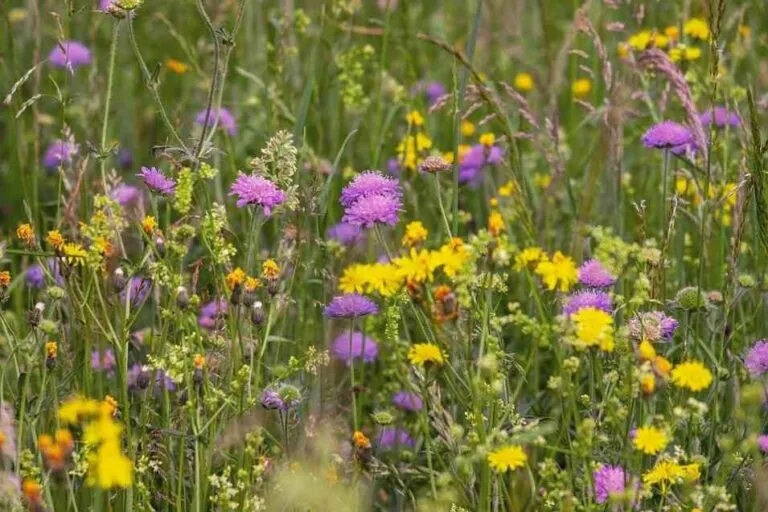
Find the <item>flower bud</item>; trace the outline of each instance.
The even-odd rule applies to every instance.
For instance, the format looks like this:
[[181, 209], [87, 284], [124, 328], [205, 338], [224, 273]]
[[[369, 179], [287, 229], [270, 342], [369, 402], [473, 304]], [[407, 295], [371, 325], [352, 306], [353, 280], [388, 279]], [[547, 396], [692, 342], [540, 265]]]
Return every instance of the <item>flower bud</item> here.
[[164, 257], [166, 253], [166, 246], [165, 239], [163, 236], [160, 236], [156, 237], [155, 242], [156, 249], [158, 253], [161, 257]]
[[38, 302], [34, 307], [28, 314], [28, 322], [31, 328], [36, 328], [40, 324], [45, 308], [45, 304], [42, 302]]
[[176, 290], [176, 305], [181, 309], [185, 309], [189, 304], [190, 298], [187, 289], [183, 286], [179, 286]]
[[261, 301], [256, 301], [253, 305], [251, 309], [251, 319], [255, 326], [260, 326], [264, 322], [265, 316], [263, 305]]
[[691, 286], [683, 288], [676, 293], [675, 302], [679, 308], [688, 311], [693, 311], [705, 308], [708, 304], [708, 300], [707, 295], [696, 287]]
[[113, 285], [118, 292], [122, 291], [125, 287], [127, 283], [124, 272], [122, 268], [118, 267], [113, 273], [112, 279]]

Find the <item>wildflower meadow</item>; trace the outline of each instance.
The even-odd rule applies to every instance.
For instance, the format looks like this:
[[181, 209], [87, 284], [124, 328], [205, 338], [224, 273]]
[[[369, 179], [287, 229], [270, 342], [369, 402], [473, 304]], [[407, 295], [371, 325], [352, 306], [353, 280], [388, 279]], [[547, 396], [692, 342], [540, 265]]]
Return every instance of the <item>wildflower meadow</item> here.
[[768, 511], [768, 2], [752, 0], [0, 0], [0, 511], [66, 512], [225, 511], [668, 511]]

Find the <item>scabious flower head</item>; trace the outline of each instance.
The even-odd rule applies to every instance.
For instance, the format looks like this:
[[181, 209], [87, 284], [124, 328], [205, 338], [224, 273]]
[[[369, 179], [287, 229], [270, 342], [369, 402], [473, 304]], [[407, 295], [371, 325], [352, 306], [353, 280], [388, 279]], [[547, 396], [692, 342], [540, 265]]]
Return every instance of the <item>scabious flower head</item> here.
[[441, 82], [435, 81], [421, 81], [414, 86], [411, 93], [415, 95], [423, 94], [425, 95], [429, 105], [434, 104], [439, 98], [447, 93], [447, 89]]
[[353, 360], [361, 360], [366, 363], [370, 363], [375, 361], [378, 355], [378, 344], [371, 338], [358, 331], [344, 331], [332, 342], [331, 351], [335, 358], [343, 361], [349, 366]]
[[147, 187], [153, 191], [165, 195], [171, 195], [175, 192], [176, 184], [175, 180], [167, 177], [157, 169], [153, 167], [142, 167], [140, 173], [136, 175], [141, 178], [142, 178]]
[[713, 109], [709, 108], [698, 115], [703, 125], [707, 126], [712, 124], [714, 119], [714, 124], [719, 128], [723, 128], [727, 126], [736, 127], [741, 126], [741, 120], [738, 113], [728, 110], [728, 108], [721, 106], [717, 106]]
[[207, 119], [208, 126], [213, 126], [215, 122], [221, 127], [223, 127], [230, 135], [234, 136], [237, 132], [236, 122], [234, 117], [228, 109], [224, 108], [213, 108], [209, 111], [203, 110], [197, 114], [195, 121], [196, 123], [201, 125], [205, 124]]
[[625, 472], [623, 468], [619, 466], [605, 465], [601, 465], [593, 474], [595, 498], [598, 504], [602, 504], [609, 500], [611, 495], [622, 494], [625, 489]]
[[590, 307], [604, 311], [610, 314], [613, 309], [613, 301], [610, 295], [605, 292], [597, 290], [584, 290], [575, 293], [567, 297], [563, 309], [563, 314], [570, 316], [583, 308]]
[[229, 195], [238, 197], [236, 205], [241, 208], [247, 205], [258, 205], [263, 208], [265, 216], [270, 216], [272, 209], [284, 202], [286, 198], [285, 193], [281, 190], [272, 182], [260, 176], [254, 175], [239, 174], [231, 187]]
[[400, 197], [392, 194], [375, 194], [360, 199], [351, 204], [346, 210], [342, 221], [348, 223], [359, 226], [369, 228], [373, 227], [378, 224], [393, 225], [397, 224], [398, 220], [398, 214], [402, 208], [402, 203]]
[[685, 147], [695, 143], [691, 130], [679, 123], [672, 121], [663, 121], [652, 126], [642, 137], [642, 142], [646, 148], [669, 149], [673, 150]]
[[639, 313], [629, 321], [629, 332], [631, 337], [637, 341], [646, 340], [653, 342], [662, 341], [670, 341], [676, 331], [678, 324], [677, 320], [658, 311], [652, 311]]
[[376, 439], [376, 444], [378, 448], [383, 449], [412, 448], [415, 446], [415, 442], [407, 431], [400, 428], [386, 427], [381, 429]]
[[378, 313], [378, 306], [371, 300], [361, 295], [352, 293], [354, 294], [347, 294], [334, 297], [330, 303], [325, 307], [324, 312], [325, 316], [333, 318], [355, 318]]
[[500, 146], [496, 145], [487, 146], [481, 143], [472, 146], [460, 157], [459, 164], [459, 181], [463, 184], [477, 185], [482, 177], [481, 171], [485, 167], [491, 165], [497, 165], [502, 162], [504, 151]]
[[669, 441], [666, 432], [659, 428], [651, 426], [646, 427], [641, 427], [635, 430], [632, 442], [634, 447], [646, 454], [650, 455], [654, 455], [665, 449]]
[[411, 346], [408, 352], [408, 358], [411, 364], [418, 366], [422, 366], [429, 364], [443, 365], [445, 362], [445, 356], [442, 350], [437, 345], [430, 343], [420, 343]]
[[94, 350], [91, 354], [91, 368], [96, 371], [101, 371], [110, 372], [114, 370], [116, 363], [114, 352], [110, 349], [107, 349], [103, 352], [99, 352], [98, 350]]
[[152, 287], [152, 280], [148, 278], [137, 277], [133, 277], [130, 282], [129, 286], [126, 287], [120, 292], [121, 300], [124, 304], [128, 297], [128, 293], [130, 290], [130, 297], [131, 305], [135, 307], [141, 305], [146, 299]]
[[127, 206], [136, 203], [141, 200], [142, 194], [140, 190], [135, 186], [124, 184], [120, 184], [112, 189], [110, 192], [110, 198], [112, 199], [122, 206]]
[[760, 451], [766, 454], [768, 454], [768, 435], [760, 435], [757, 439], [757, 444]]
[[391, 195], [400, 197], [402, 193], [398, 180], [383, 175], [377, 171], [363, 171], [354, 178], [342, 191], [340, 197], [340, 203], [346, 208], [350, 206], [360, 199], [374, 195]]
[[64, 164], [70, 163], [79, 150], [79, 146], [70, 140], [65, 140], [57, 139], [48, 147], [43, 158], [43, 166], [50, 171], [54, 170]]
[[401, 391], [394, 394], [392, 398], [392, 403], [397, 407], [406, 411], [413, 412], [420, 411], [423, 407], [423, 402], [421, 398], [418, 394], [406, 391]]
[[515, 470], [524, 466], [527, 461], [527, 455], [523, 449], [517, 445], [509, 445], [493, 451], [488, 454], [487, 460], [491, 468], [499, 473], [503, 473], [511, 470]]
[[201, 307], [198, 319], [198, 324], [202, 327], [208, 329], [214, 329], [217, 325], [219, 320], [227, 314], [228, 310], [228, 302], [223, 298], [216, 300], [212, 300]]
[[688, 389], [695, 392], [700, 391], [709, 387], [713, 379], [712, 373], [701, 363], [697, 361], [691, 361], [676, 365], [671, 373], [672, 381], [676, 386]]
[[65, 68], [71, 71], [78, 67], [91, 64], [92, 60], [92, 53], [90, 49], [82, 43], [78, 41], [67, 40], [67, 41], [58, 42], [51, 51], [48, 57], [50, 65], [61, 68]]
[[744, 362], [752, 377], [756, 378], [768, 373], [768, 339], [764, 339], [756, 342], [754, 346], [750, 349], [745, 358]]
[[571, 318], [575, 324], [576, 348], [584, 348], [595, 346], [606, 352], [611, 352], [615, 348], [613, 321], [611, 315], [605, 311], [591, 307], [584, 307], [572, 314]]
[[362, 243], [365, 237], [364, 232], [360, 226], [344, 222], [340, 222], [327, 229], [326, 238], [330, 240], [335, 240], [345, 246], [353, 246]]
[[578, 271], [578, 278], [580, 283], [584, 286], [592, 288], [607, 288], [616, 283], [616, 277], [609, 272], [597, 259], [591, 259], [582, 264]]

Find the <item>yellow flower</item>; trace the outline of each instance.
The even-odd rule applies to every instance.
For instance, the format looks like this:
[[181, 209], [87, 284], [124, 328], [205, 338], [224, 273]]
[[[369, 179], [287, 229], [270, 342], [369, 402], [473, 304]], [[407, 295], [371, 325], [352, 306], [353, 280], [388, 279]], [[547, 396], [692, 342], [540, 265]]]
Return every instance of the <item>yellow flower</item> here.
[[586, 78], [577, 79], [577, 80], [573, 82], [572, 87], [572, 93], [574, 97], [578, 98], [582, 98], [586, 96], [591, 92], [592, 88], [592, 81]]
[[656, 379], [654, 373], [646, 373], [640, 377], [640, 385], [642, 390], [645, 394], [649, 395], [655, 392], [656, 386]]
[[89, 470], [88, 483], [91, 485], [97, 485], [104, 489], [109, 489], [117, 487], [126, 488], [131, 486], [133, 479], [133, 468], [132, 461], [121, 452], [119, 440], [113, 439], [101, 444], [95, 453], [89, 457]]
[[118, 408], [118, 404], [117, 400], [113, 397], [111, 395], [107, 394], [104, 399], [104, 401], [102, 405], [104, 410], [107, 411], [108, 416], [114, 416], [117, 412]]
[[9, 271], [1, 271], [0, 274], [0, 286], [4, 287], [5, 288], [9, 286], [11, 281], [11, 275]]
[[668, 377], [672, 369], [672, 364], [667, 359], [662, 356], [656, 356], [653, 360], [653, 366], [655, 371], [660, 375], [664, 377]]
[[520, 271], [534, 263], [537, 263], [547, 258], [546, 255], [542, 249], [538, 247], [528, 247], [518, 254], [515, 259], [514, 270]]
[[557, 287], [562, 292], [568, 292], [573, 285], [578, 281], [578, 270], [573, 260], [558, 251], [553, 256], [551, 261], [542, 259], [538, 264], [534, 270], [542, 279], [549, 290], [553, 290]]
[[402, 245], [408, 247], [419, 244], [425, 241], [428, 235], [428, 232], [421, 221], [412, 221], [405, 227], [405, 234], [402, 240]]
[[750, 37], [751, 35], [751, 29], [749, 26], [745, 25], [740, 25], [738, 28], [738, 32], [741, 37], [746, 39]]
[[464, 137], [471, 137], [475, 132], [475, 125], [471, 121], [467, 120], [463, 120], [461, 123], [461, 132]]
[[398, 276], [409, 282], [420, 283], [426, 281], [432, 281], [434, 277], [434, 271], [439, 265], [439, 259], [435, 257], [433, 253], [424, 249], [419, 251], [411, 247], [410, 252], [407, 256], [396, 258], [391, 262], [396, 267]]
[[683, 472], [683, 478], [687, 481], [691, 482], [695, 481], [699, 479], [701, 475], [700, 464], [696, 463], [685, 465], [684, 464], [681, 468]]
[[111, 415], [102, 415], [97, 420], [89, 422], [85, 427], [83, 431], [83, 442], [90, 446], [96, 446], [103, 442], [118, 439], [122, 431], [122, 426], [113, 419]]
[[396, 267], [391, 264], [375, 264], [368, 267], [368, 274], [367, 291], [370, 293], [377, 293], [384, 297], [389, 297], [397, 293], [403, 286], [403, 280], [398, 274]]
[[142, 221], [142, 228], [144, 232], [148, 235], [152, 235], [157, 227], [157, 223], [155, 217], [151, 216], [146, 216]]
[[646, 454], [653, 455], [665, 449], [669, 441], [666, 432], [656, 427], [650, 426], [648, 427], [641, 427], [636, 430], [633, 442], [634, 447]]
[[342, 276], [339, 281], [339, 290], [345, 293], [364, 293], [369, 282], [370, 266], [362, 264], [352, 264], [344, 269]]
[[407, 170], [415, 170], [421, 161], [424, 153], [432, 147], [432, 140], [425, 134], [421, 132], [414, 135], [408, 135], [399, 143], [396, 149], [400, 162]]
[[491, 452], [487, 455], [487, 460], [492, 469], [498, 472], [503, 473], [510, 470], [515, 470], [524, 466], [527, 461], [527, 455], [523, 449], [517, 445], [509, 445]]
[[613, 319], [607, 312], [593, 307], [587, 307], [579, 310], [570, 317], [576, 324], [576, 337], [579, 342], [577, 347], [586, 347], [597, 346], [602, 350], [608, 352], [614, 351], [615, 344], [613, 336]]
[[261, 282], [258, 278], [248, 276], [245, 281], [245, 286], [244, 286], [246, 291], [250, 292], [254, 291], [262, 286]]
[[688, 389], [695, 392], [705, 389], [712, 383], [713, 378], [712, 374], [702, 363], [695, 361], [678, 364], [672, 371], [672, 381], [676, 386]]
[[669, 26], [664, 29], [664, 33], [666, 37], [670, 40], [675, 41], [679, 39], [680, 33], [680, 32], [677, 26]]
[[439, 365], [443, 365], [445, 361], [445, 357], [441, 349], [437, 345], [430, 343], [421, 343], [411, 346], [408, 352], [408, 358], [411, 364], [419, 366], [424, 366], [425, 364], [432, 363]]
[[691, 18], [684, 24], [683, 29], [684, 34], [693, 38], [703, 40], [708, 40], [710, 31], [707, 21], [701, 18]]
[[46, 241], [49, 245], [55, 249], [60, 249], [64, 245], [65, 241], [61, 233], [57, 230], [52, 230], [47, 233]]
[[681, 465], [676, 462], [668, 460], [661, 460], [650, 470], [643, 475], [643, 482], [647, 485], [674, 483], [679, 479], [683, 478], [684, 473]]
[[355, 431], [353, 434], [352, 439], [355, 446], [362, 449], [368, 448], [372, 447], [369, 439], [363, 432], [359, 431]]
[[488, 230], [493, 237], [498, 237], [504, 228], [504, 221], [502, 216], [499, 212], [495, 211], [490, 214], [488, 221]]
[[246, 276], [245, 272], [239, 266], [227, 274], [226, 279], [226, 284], [229, 290], [234, 290], [238, 286], [243, 284], [245, 280]]
[[201, 369], [205, 366], [206, 360], [206, 358], [201, 354], [197, 354], [194, 356], [193, 363], [195, 368], [197, 369]]
[[641, 359], [645, 361], [652, 361], [656, 356], [656, 352], [652, 344], [647, 340], [643, 340], [638, 347], [638, 352]]
[[46, 357], [50, 359], [55, 359], [57, 356], [58, 347], [56, 342], [50, 341], [45, 344], [45, 349]]
[[495, 136], [494, 134], [489, 132], [490, 133], [485, 133], [479, 136], [479, 143], [484, 146], [489, 147], [493, 146], [495, 142]]
[[189, 66], [183, 62], [176, 59], [167, 59], [165, 62], [166, 67], [173, 72], [180, 75], [185, 73], [189, 70]]
[[535, 85], [533, 78], [530, 74], [525, 72], [517, 73], [514, 79], [514, 86], [518, 91], [523, 92], [527, 92], [532, 91]]
[[422, 115], [418, 111], [414, 110], [407, 114], [406, 119], [409, 125], [413, 125], [417, 127], [424, 125], [424, 119]]
[[68, 399], [61, 404], [57, 412], [59, 420], [67, 424], [75, 424], [89, 418], [97, 415], [99, 411], [99, 402], [95, 400], [76, 396]]
[[267, 259], [262, 266], [262, 271], [263, 277], [269, 280], [274, 280], [278, 278], [280, 273], [280, 268], [277, 264], [273, 259]]
[[549, 187], [553, 178], [549, 175], [544, 173], [535, 173], [533, 177], [533, 181], [535, 185], [541, 189], [545, 189]]
[[35, 241], [35, 236], [34, 231], [31, 225], [27, 223], [18, 225], [16, 232], [16, 236], [25, 244], [29, 246], [33, 245]]
[[669, 54], [670, 60], [674, 62], [678, 62], [682, 60], [690, 61], [699, 59], [701, 57], [702, 53], [701, 49], [696, 47], [689, 47], [685, 45], [680, 45], [670, 49]]
[[512, 179], [499, 188], [498, 192], [501, 197], [509, 197], [516, 193], [517, 189], [516, 183]]
[[87, 252], [85, 250], [80, 244], [74, 243], [65, 243], [61, 249], [65, 257], [65, 261], [70, 264], [75, 265], [81, 264], [87, 256]]

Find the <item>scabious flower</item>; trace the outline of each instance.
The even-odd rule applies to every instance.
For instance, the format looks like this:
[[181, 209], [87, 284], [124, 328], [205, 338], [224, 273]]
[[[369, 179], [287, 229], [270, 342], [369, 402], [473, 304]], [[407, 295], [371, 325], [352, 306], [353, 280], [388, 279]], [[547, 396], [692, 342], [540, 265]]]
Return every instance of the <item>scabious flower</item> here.
[[460, 183], [465, 184], [477, 185], [482, 176], [481, 172], [484, 167], [501, 164], [504, 154], [503, 149], [497, 145], [486, 145], [481, 143], [471, 146], [463, 155], [459, 161], [459, 179]]
[[421, 81], [415, 85], [412, 91], [414, 95], [423, 94], [425, 95], [430, 106], [436, 102], [439, 98], [447, 93], [447, 89], [441, 82], [435, 81]]
[[209, 111], [203, 110], [197, 114], [195, 121], [198, 124], [202, 125], [206, 123], [206, 118], [208, 126], [212, 126], [216, 123], [227, 131], [233, 137], [237, 132], [236, 122], [234, 117], [228, 109], [224, 108], [213, 108]]
[[285, 411], [295, 408], [299, 405], [301, 398], [301, 392], [294, 386], [288, 384], [284, 384], [277, 387], [266, 388], [262, 393], [260, 400], [261, 405], [266, 409]]
[[356, 201], [346, 209], [343, 219], [343, 221], [354, 225], [370, 228], [378, 224], [393, 225], [397, 224], [398, 220], [398, 214], [402, 208], [402, 203], [400, 197], [389, 194], [375, 194]]
[[527, 461], [527, 455], [523, 449], [517, 445], [509, 445], [488, 453], [487, 460], [491, 468], [500, 473], [506, 472], [510, 470], [515, 470], [524, 466]]
[[642, 142], [646, 148], [667, 149], [674, 151], [676, 150], [681, 151], [685, 148], [695, 144], [694, 138], [691, 130], [679, 123], [672, 121], [663, 121], [652, 126], [642, 137]]
[[728, 108], [721, 106], [717, 106], [712, 109], [710, 108], [699, 114], [699, 117], [703, 125], [708, 126], [714, 122], [715, 126], [719, 128], [723, 128], [727, 126], [736, 127], [741, 126], [741, 120], [738, 113], [728, 110]]
[[333, 318], [355, 318], [378, 313], [378, 306], [371, 300], [361, 295], [352, 293], [354, 294], [347, 294], [334, 297], [330, 303], [325, 307], [324, 312], [325, 316]]
[[570, 316], [575, 325], [576, 348], [585, 348], [593, 346], [599, 347], [602, 351], [611, 352], [615, 347], [613, 321], [611, 315], [605, 311], [591, 307], [586, 307], [580, 309]]
[[126, 206], [137, 203], [142, 197], [141, 191], [135, 186], [124, 184], [120, 184], [112, 189], [110, 192], [110, 198], [114, 200], [122, 206]]
[[116, 363], [114, 352], [110, 349], [106, 349], [103, 353], [95, 349], [91, 354], [91, 368], [95, 371], [111, 372], [114, 370]]
[[383, 449], [412, 448], [415, 446], [415, 442], [406, 430], [392, 427], [386, 427], [381, 429], [376, 439], [376, 444], [378, 448]]
[[254, 175], [239, 174], [231, 187], [229, 195], [238, 197], [236, 205], [241, 208], [247, 205], [258, 205], [263, 208], [265, 216], [270, 216], [272, 209], [284, 202], [286, 198], [285, 193], [281, 190], [272, 182], [260, 176]]
[[125, 287], [120, 293], [121, 299], [124, 305], [128, 297], [128, 293], [130, 290], [130, 300], [132, 306], [136, 307], [142, 304], [146, 299], [152, 286], [152, 280], [148, 278], [137, 277], [133, 277], [130, 282], [129, 286]]
[[398, 196], [399, 198], [402, 194], [399, 183], [396, 179], [387, 177], [376, 171], [363, 171], [354, 178], [342, 191], [340, 197], [340, 203], [346, 208], [350, 206], [360, 199], [379, 194]]
[[365, 237], [362, 229], [359, 225], [355, 225], [344, 222], [339, 222], [328, 229], [326, 233], [326, 238], [330, 240], [335, 240], [345, 246], [354, 246], [362, 243]]
[[51, 51], [48, 57], [50, 65], [61, 68], [65, 68], [73, 72], [75, 68], [91, 64], [92, 60], [92, 53], [90, 49], [82, 43], [78, 41], [67, 40], [57, 43]]
[[[39, 289], [45, 287], [45, 273], [43, 267], [39, 264], [35, 264], [28, 268], [25, 274], [25, 280], [27, 285], [32, 288]], [[61, 274], [59, 261], [54, 258], [47, 258], [46, 264], [51, 275], [52, 275], [57, 286], [64, 286], [64, 281], [63, 277]]]
[[228, 302], [223, 298], [216, 300], [212, 300], [201, 307], [198, 319], [198, 324], [202, 327], [208, 329], [214, 329], [219, 324], [219, 320], [227, 314], [228, 310]]
[[678, 325], [678, 321], [662, 312], [656, 311], [639, 313], [629, 321], [629, 334], [635, 341], [646, 340], [653, 342], [660, 341], [669, 341], [671, 340]]
[[763, 453], [768, 454], [768, 435], [760, 435], [757, 439], [757, 443], [758, 447]]
[[673, 384], [679, 387], [686, 388], [694, 392], [706, 389], [712, 383], [713, 377], [712, 373], [701, 363], [697, 361], [691, 361], [679, 364], [673, 369], [671, 375]]
[[764, 339], [756, 342], [754, 346], [750, 349], [745, 358], [744, 362], [752, 377], [756, 378], [768, 373], [768, 339]]
[[411, 364], [418, 366], [424, 366], [427, 364], [432, 364], [443, 365], [445, 362], [445, 356], [442, 350], [437, 345], [430, 343], [419, 343], [410, 347], [408, 353], [408, 358]]
[[625, 472], [623, 468], [619, 466], [605, 465], [601, 465], [593, 474], [595, 498], [598, 504], [604, 504], [612, 495], [624, 493], [625, 488]]
[[79, 150], [79, 146], [70, 140], [65, 140], [57, 139], [48, 147], [43, 157], [43, 166], [50, 171], [54, 170], [64, 164], [70, 163]]
[[353, 360], [361, 360], [366, 363], [370, 363], [376, 360], [378, 353], [378, 344], [371, 338], [358, 331], [344, 331], [334, 341], [331, 347], [331, 351], [335, 358], [343, 361], [349, 366]]
[[610, 313], [613, 311], [613, 301], [610, 295], [605, 292], [597, 290], [584, 290], [575, 293], [567, 297], [563, 309], [563, 314], [570, 316], [583, 308], [590, 307]]
[[587, 287], [594, 288], [607, 288], [616, 283], [616, 277], [609, 272], [597, 259], [591, 259], [582, 264], [578, 271], [578, 277], [580, 284]]
[[420, 411], [423, 407], [423, 402], [421, 398], [418, 394], [406, 391], [401, 391], [394, 394], [392, 398], [392, 403], [397, 407], [406, 411], [413, 412]]
[[153, 191], [165, 195], [171, 195], [175, 192], [176, 184], [175, 180], [167, 177], [154, 167], [142, 167], [140, 173], [136, 175], [142, 178], [147, 187]]
[[635, 430], [632, 442], [634, 447], [639, 450], [648, 455], [654, 455], [665, 449], [670, 440], [662, 429], [651, 426], [647, 427], [641, 427]]

